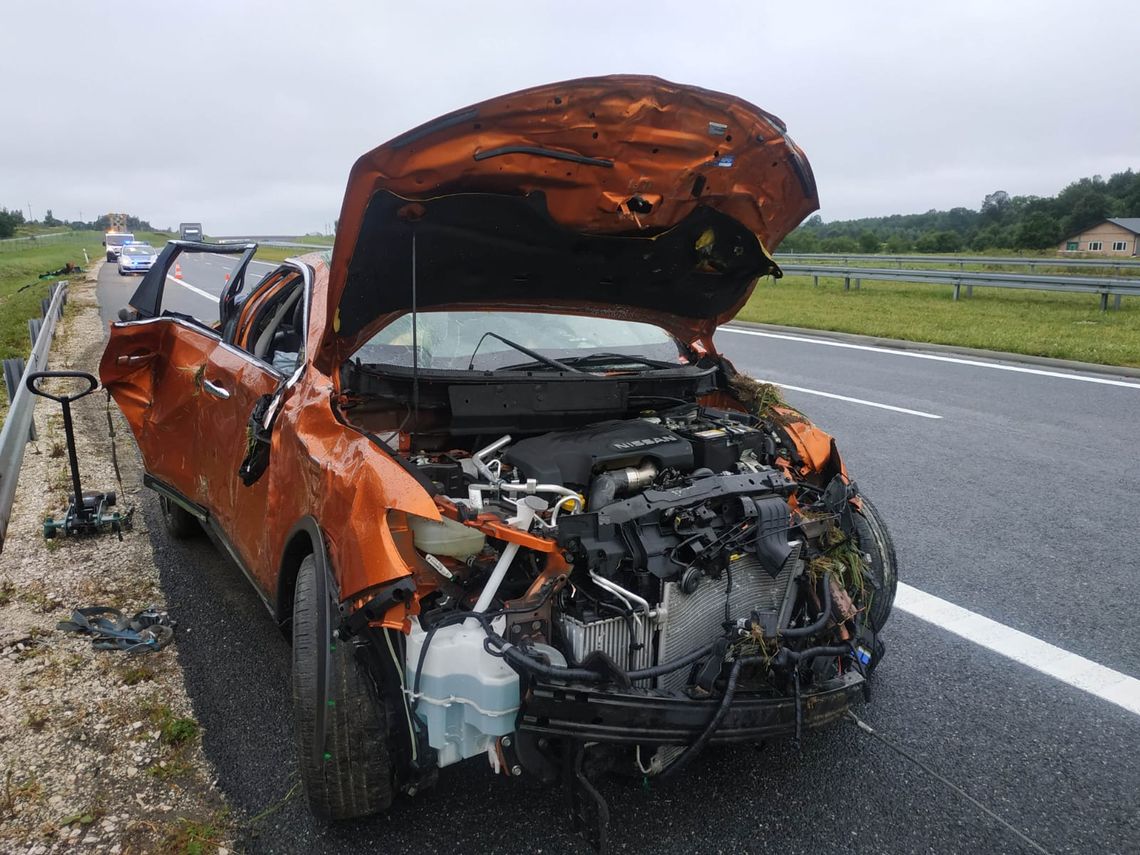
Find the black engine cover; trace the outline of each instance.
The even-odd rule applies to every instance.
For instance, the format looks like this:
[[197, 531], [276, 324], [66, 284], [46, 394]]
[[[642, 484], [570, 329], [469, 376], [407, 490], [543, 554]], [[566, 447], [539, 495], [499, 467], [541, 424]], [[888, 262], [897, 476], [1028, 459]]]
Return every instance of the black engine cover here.
[[693, 451], [690, 443], [662, 426], [638, 419], [601, 422], [578, 430], [553, 432], [520, 441], [509, 447], [503, 455], [503, 461], [519, 469], [522, 478], [532, 478], [542, 483], [553, 483], [583, 490], [588, 487], [593, 474], [598, 470], [638, 465], [649, 459], [660, 469], [671, 468], [687, 471], [693, 468]]

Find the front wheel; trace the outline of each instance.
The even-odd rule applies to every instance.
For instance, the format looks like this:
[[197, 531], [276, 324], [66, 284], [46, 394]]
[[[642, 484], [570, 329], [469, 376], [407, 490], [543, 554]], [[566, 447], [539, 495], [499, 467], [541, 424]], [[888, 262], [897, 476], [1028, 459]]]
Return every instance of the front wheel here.
[[[354, 655], [351, 643], [339, 642], [331, 637], [331, 621], [325, 621], [322, 633], [319, 611], [332, 615], [329, 603], [318, 601], [315, 558], [310, 555], [303, 560], [296, 581], [292, 627], [293, 649], [292, 693], [301, 779], [313, 814], [337, 821], [386, 811], [393, 798], [393, 774], [387, 739], [387, 716], [384, 704], [376, 697], [369, 676]], [[325, 738], [319, 761], [314, 760], [314, 742], [316, 738], [316, 710], [324, 708]], [[323, 697], [318, 681], [318, 659], [328, 652], [328, 697]]]
[[108, 262], [115, 261], [115, 257], [113, 253], [111, 252], [107, 252], [106, 255], [106, 259]]
[[868, 615], [871, 627], [877, 632], [881, 630], [889, 616], [896, 593], [898, 581], [897, 559], [892, 539], [885, 523], [872, 503], [864, 496], [860, 496], [863, 510], [853, 513], [856, 536], [860, 549], [870, 556], [869, 572], [874, 590]]

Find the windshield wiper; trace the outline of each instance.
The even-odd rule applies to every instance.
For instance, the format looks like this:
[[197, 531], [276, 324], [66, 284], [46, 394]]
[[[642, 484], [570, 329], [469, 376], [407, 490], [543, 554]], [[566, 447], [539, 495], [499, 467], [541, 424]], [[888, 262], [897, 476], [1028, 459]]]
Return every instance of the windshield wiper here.
[[492, 337], [530, 357], [539, 363], [544, 364], [559, 370], [575, 373], [585, 373], [578, 369], [559, 361], [545, 356], [523, 345], [519, 344], [493, 332], [487, 331], [482, 335], [473, 352], [469, 361], [468, 370], [474, 370], [474, 360], [480, 346], [487, 337]]
[[[561, 362], [570, 370], [578, 370], [572, 366], [595, 365], [609, 365], [625, 363], [632, 363], [656, 369], [675, 369], [683, 365], [646, 357], [608, 352], [604, 352], [566, 358]], [[517, 370], [524, 370], [535, 367], [537, 363], [525, 363], [517, 365], [506, 366], [506, 369]], [[545, 358], [540, 362], [549, 362]]]

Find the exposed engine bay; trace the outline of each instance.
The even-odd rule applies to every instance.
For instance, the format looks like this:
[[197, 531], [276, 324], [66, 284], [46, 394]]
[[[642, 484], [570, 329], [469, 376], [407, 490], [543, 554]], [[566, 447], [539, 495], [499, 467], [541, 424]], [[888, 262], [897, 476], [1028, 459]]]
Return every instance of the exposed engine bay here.
[[[807, 460], [803, 433], [816, 430], [791, 408], [767, 408], [759, 413], [669, 401], [635, 416], [515, 438], [509, 435], [471, 449], [406, 449], [407, 461], [434, 490], [443, 521], [408, 518], [419, 565], [416, 586], [433, 585], [411, 622], [404, 653], [405, 691], [424, 745], [440, 767], [485, 753], [496, 770], [554, 780], [556, 763], [546, 756], [558, 740], [622, 744], [617, 762], [647, 776], [682, 767], [710, 740], [743, 740], [784, 733], [798, 740], [802, 730], [836, 718], [883, 653], [878, 634], [893, 599], [894, 554], [886, 530], [846, 476], [832, 443], [827, 461]], [[760, 704], [784, 704], [775, 718], [765, 711], [753, 725], [736, 720], [746, 694]], [[803, 715], [805, 700], [815, 690], [831, 693], [834, 715], [818, 704], [813, 718]], [[641, 728], [637, 707], [649, 702], [662, 722]]]

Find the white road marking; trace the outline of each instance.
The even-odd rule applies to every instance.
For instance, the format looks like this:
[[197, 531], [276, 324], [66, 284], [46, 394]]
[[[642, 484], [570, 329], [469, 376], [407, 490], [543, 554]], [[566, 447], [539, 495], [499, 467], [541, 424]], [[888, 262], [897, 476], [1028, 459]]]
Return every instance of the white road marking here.
[[806, 394], [829, 398], [891, 411], [935, 420], [942, 419], [942, 416], [925, 412], [856, 398], [787, 384], [774, 380], [765, 380], [782, 388]]
[[1140, 680], [1106, 667], [932, 595], [900, 582], [894, 604], [900, 610], [1074, 687], [1140, 715]]
[[168, 274], [166, 279], [186, 288], [192, 292], [210, 300], [217, 303], [219, 295], [212, 294], [196, 287], [183, 280], [172, 275]]
[[831, 340], [726, 326], [720, 326], [718, 331], [799, 342], [827, 346], [874, 352], [896, 356], [930, 360], [1005, 371], [1129, 388], [1140, 389], [1140, 383], [1071, 373], [1003, 364], [957, 357], [945, 356], [898, 349], [836, 341]]

